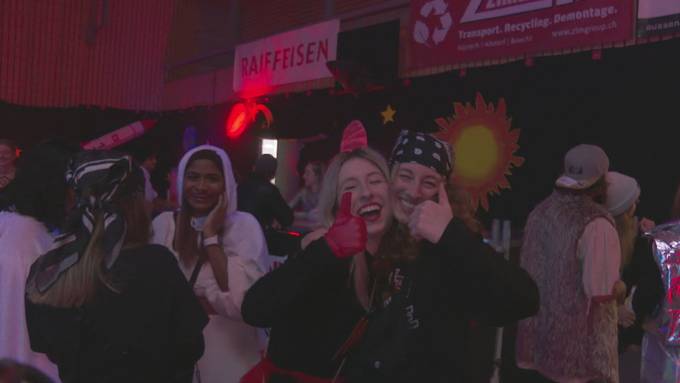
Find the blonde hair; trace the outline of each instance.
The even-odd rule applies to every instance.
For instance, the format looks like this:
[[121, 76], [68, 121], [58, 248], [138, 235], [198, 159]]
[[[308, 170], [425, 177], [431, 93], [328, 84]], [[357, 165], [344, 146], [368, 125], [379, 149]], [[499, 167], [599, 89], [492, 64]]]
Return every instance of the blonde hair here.
[[453, 216], [463, 222], [469, 230], [477, 234], [482, 234], [484, 229], [483, 226], [476, 216], [476, 211], [472, 203], [472, 198], [469, 192], [459, 184], [451, 182], [445, 187], [452, 210]]
[[29, 287], [28, 294], [30, 301], [34, 303], [66, 308], [81, 306], [93, 299], [100, 286], [103, 285], [116, 292], [104, 270], [103, 261], [105, 255], [101, 250], [101, 241], [104, 223], [102, 214], [98, 214], [90, 241], [85, 251], [75, 265], [64, 272], [54, 284], [48, 290], [41, 294], [34, 285]]
[[[102, 287], [114, 292], [119, 292], [109, 273], [105, 270], [104, 259], [106, 254], [102, 251], [101, 242], [104, 229], [103, 213], [96, 213], [95, 222], [89, 243], [77, 263], [64, 272], [50, 288], [43, 293], [39, 292], [34, 284], [27, 286], [28, 299], [34, 303], [64, 308], [79, 307], [91, 301]], [[150, 219], [144, 208], [144, 197], [139, 191], [129, 195], [121, 197], [116, 203], [120, 208], [127, 225], [127, 231], [124, 248], [146, 244], [150, 236]]]
[[637, 219], [633, 214], [629, 214], [632, 205], [625, 212], [614, 217], [615, 226], [619, 237], [621, 252], [621, 268], [622, 268], [629, 264], [632, 259], [635, 247], [635, 243], [638, 235], [638, 230]]
[[317, 207], [320, 214], [322, 227], [330, 227], [334, 220], [337, 208], [338, 192], [338, 178], [341, 168], [347, 161], [357, 158], [363, 159], [375, 165], [381, 172], [387, 182], [389, 179], [389, 174], [387, 164], [385, 158], [375, 150], [367, 147], [354, 150], [350, 152], [342, 152], [336, 155], [333, 159], [325, 172], [320, 191], [319, 201]]

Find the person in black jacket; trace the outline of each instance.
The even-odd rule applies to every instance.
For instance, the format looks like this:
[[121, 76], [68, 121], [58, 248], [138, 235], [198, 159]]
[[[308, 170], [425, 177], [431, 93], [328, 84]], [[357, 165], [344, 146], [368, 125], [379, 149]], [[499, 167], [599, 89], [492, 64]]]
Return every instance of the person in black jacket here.
[[264, 154], [259, 157], [254, 166], [254, 170], [246, 180], [238, 185], [238, 210], [251, 213], [260, 223], [264, 228], [273, 227], [279, 227], [284, 228], [290, 226], [293, 221], [293, 211], [282, 197], [278, 188], [270, 182], [276, 174], [277, 164], [277, 160], [271, 154]]
[[293, 222], [294, 216], [293, 211], [283, 198], [278, 188], [270, 182], [275, 177], [277, 166], [277, 160], [271, 154], [263, 154], [256, 162], [252, 173], [244, 182], [239, 184], [237, 190], [238, 210], [250, 213], [256, 218], [262, 227], [270, 253], [274, 255], [285, 256], [297, 249], [298, 243], [295, 237], [288, 236], [279, 230], [289, 227]]
[[[362, 319], [370, 308], [371, 280], [369, 267], [371, 258], [392, 218], [389, 197], [388, 175], [386, 161], [381, 155], [366, 147], [350, 149], [337, 155], [331, 163], [324, 178], [318, 207], [324, 219], [324, 225], [329, 228], [310, 233], [302, 243], [308, 244], [300, 253], [272, 272], [259, 279], [246, 294], [242, 306], [242, 314], [245, 321], [254, 326], [271, 328], [267, 357], [243, 379], [242, 383], [309, 382], [331, 382], [336, 375], [344, 375], [343, 362], [353, 330], [361, 327]], [[341, 196], [348, 198], [351, 193], [351, 198], [341, 202]]]
[[111, 152], [88, 151], [78, 154], [70, 164], [67, 178], [74, 190], [77, 205], [71, 212], [66, 233], [57, 239], [54, 248], [38, 258], [31, 268], [26, 285], [26, 311], [27, 325], [32, 349], [46, 354], [59, 367], [59, 375], [63, 383], [96, 382], [192, 382], [194, 365], [203, 353], [202, 329], [207, 324], [207, 317], [178, 267], [175, 259], [166, 247], [148, 244], [151, 223], [143, 207], [143, 175], [130, 158]]
[[451, 171], [451, 154], [448, 145], [427, 134], [403, 131], [392, 153], [392, 203], [397, 224], [384, 236], [377, 257], [382, 264], [375, 279], [383, 281], [377, 295], [382, 307], [370, 316], [368, 328], [358, 348], [351, 356], [348, 363], [347, 380], [352, 383], [369, 382], [464, 382], [466, 377], [465, 352], [466, 327], [469, 320], [493, 326], [501, 326], [535, 314], [538, 309], [538, 290], [534, 282], [525, 271], [512, 265], [490, 248], [460, 220], [453, 215], [444, 186]]

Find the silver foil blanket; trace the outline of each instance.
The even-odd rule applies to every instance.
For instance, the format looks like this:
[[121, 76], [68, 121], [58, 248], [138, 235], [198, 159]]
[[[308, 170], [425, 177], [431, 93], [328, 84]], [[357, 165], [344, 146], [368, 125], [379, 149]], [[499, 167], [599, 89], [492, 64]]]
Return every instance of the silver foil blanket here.
[[668, 346], [680, 347], [680, 221], [662, 225], [654, 229], [650, 234], [653, 240], [653, 254], [660, 271], [665, 293], [665, 296], [657, 320], [658, 327], [663, 341]]

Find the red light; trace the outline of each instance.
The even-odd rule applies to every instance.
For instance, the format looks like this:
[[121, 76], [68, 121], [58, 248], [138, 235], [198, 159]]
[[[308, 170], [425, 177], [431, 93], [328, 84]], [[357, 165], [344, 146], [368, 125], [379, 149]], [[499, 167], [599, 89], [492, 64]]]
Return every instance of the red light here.
[[225, 128], [227, 137], [231, 139], [235, 139], [242, 135], [248, 126], [255, 121], [258, 113], [263, 113], [267, 126], [273, 122], [273, 117], [271, 111], [265, 106], [249, 100], [244, 103], [237, 103], [232, 108], [227, 119]]
[[289, 231], [286, 233], [292, 236], [299, 237], [301, 236], [301, 233], [293, 231]]
[[227, 119], [226, 128], [226, 133], [227, 137], [231, 139], [235, 139], [239, 137], [245, 130], [247, 123], [247, 111], [245, 105], [242, 103], [238, 103], [233, 106], [231, 110]]

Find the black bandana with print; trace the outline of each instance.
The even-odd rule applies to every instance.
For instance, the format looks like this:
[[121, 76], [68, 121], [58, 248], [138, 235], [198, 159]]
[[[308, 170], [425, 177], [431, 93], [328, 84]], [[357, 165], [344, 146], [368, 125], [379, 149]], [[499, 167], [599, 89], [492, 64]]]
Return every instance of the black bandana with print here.
[[417, 163], [430, 168], [434, 170], [445, 177], [450, 175], [452, 168], [452, 151], [449, 144], [442, 141], [426, 133], [402, 130], [398, 138], [390, 158], [390, 167], [397, 163]]
[[133, 165], [132, 158], [114, 152], [94, 151], [79, 152], [72, 160], [66, 175], [67, 182], [73, 187], [77, 198], [77, 205], [71, 213], [71, 226], [68, 231], [56, 239], [53, 249], [38, 258], [28, 280], [28, 284], [35, 284], [36, 288], [42, 293], [49, 289], [63, 273], [79, 261], [84, 253], [93, 234], [97, 215], [101, 214], [103, 218], [102, 249], [104, 253], [104, 267], [109, 270], [117, 259], [124, 241], [127, 227], [122, 212], [111, 202], [118, 196], [143, 190], [143, 177], [138, 166]]

